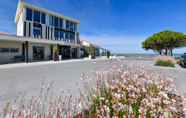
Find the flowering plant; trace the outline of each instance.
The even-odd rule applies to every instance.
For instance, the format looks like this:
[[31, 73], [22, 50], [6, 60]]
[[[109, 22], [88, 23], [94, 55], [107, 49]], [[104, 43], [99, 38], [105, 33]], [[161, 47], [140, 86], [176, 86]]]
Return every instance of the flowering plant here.
[[173, 79], [167, 78], [161, 75], [145, 70], [145, 68], [134, 65], [127, 64], [128, 66], [122, 64], [121, 60], [112, 62], [113, 67], [105, 71], [97, 72], [95, 77], [93, 75], [92, 79], [88, 76], [83, 74], [82, 77], [84, 84], [85, 88], [80, 94], [79, 98], [74, 99], [72, 95], [67, 96], [63, 96], [63, 94], [60, 96], [55, 95], [51, 92], [52, 84], [46, 86], [42, 85], [42, 88], [39, 96], [35, 96], [30, 99], [23, 97], [19, 99], [12, 103], [7, 103], [0, 114], [0, 117], [7, 118], [72, 118], [88, 118], [86, 117], [95, 118], [121, 118], [125, 117], [130, 118], [180, 118], [185, 117], [185, 100], [183, 96], [177, 92]]
[[118, 65], [118, 67], [108, 72], [98, 73], [97, 82], [96, 86], [93, 93], [91, 97], [91, 106], [86, 114], [88, 116], [102, 118], [100, 117], [112, 118], [110, 117], [119, 118], [123, 117], [142, 118], [149, 118], [153, 117], [158, 118], [168, 118], [185, 117], [184, 108], [183, 103], [184, 105], [184, 97], [182, 96], [176, 91], [174, 82], [172, 79], [163, 77], [149, 72], [139, 68], [137, 69], [132, 68], [132, 69], [123, 70]]

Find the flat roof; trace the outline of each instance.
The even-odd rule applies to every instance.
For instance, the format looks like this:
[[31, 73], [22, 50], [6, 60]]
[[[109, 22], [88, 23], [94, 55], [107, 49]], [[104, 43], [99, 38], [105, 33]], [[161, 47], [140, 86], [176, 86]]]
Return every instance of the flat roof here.
[[53, 40], [41, 39], [31, 38], [18, 36], [12, 35], [4, 35], [0, 34], [0, 41], [7, 41], [22, 42], [26, 42], [27, 41], [31, 43], [35, 43], [46, 44], [51, 44], [62, 45], [69, 46], [80, 47], [80, 44], [66, 43], [68, 42]]
[[70, 18], [72, 17], [65, 16], [59, 13], [54, 12], [44, 8], [38, 7], [28, 3], [21, 1], [19, 1], [17, 8], [15, 19], [15, 23], [17, 21], [19, 16], [19, 12], [23, 11], [21, 9], [25, 7], [31, 8], [39, 11], [44, 12], [48, 14], [56, 16], [66, 20], [68, 20], [78, 24], [80, 23], [80, 21], [76, 19]]

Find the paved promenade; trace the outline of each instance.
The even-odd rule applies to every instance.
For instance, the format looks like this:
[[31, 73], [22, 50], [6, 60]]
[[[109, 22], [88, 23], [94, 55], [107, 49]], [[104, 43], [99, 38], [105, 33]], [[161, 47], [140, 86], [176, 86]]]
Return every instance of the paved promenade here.
[[[41, 88], [41, 84], [43, 81], [46, 83], [54, 82], [53, 91], [55, 92], [59, 92], [63, 90], [73, 94], [73, 95], [77, 95], [79, 92], [79, 88], [83, 87], [82, 86], [80, 78], [82, 73], [86, 73], [85, 74], [89, 73], [89, 76], [92, 76], [93, 72], [101, 70], [107, 70], [112, 64], [112, 62], [104, 59], [100, 59], [96, 60], [73, 60], [58, 62], [48, 61], [50, 62], [39, 62], [27, 64], [25, 63], [19, 64], [1, 65], [0, 68], [0, 104], [8, 100], [12, 100], [16, 98], [21, 93], [25, 93], [26, 96], [38, 95]], [[159, 67], [154, 66], [152, 61], [136, 60], [129, 60], [125, 59], [121, 62], [127, 65], [140, 65], [144, 67], [146, 69], [175, 79], [176, 85], [176, 86], [180, 92], [185, 92], [186, 94], [186, 69], [178, 68], [180, 67], [175, 68]]]
[[91, 73], [102, 68], [107, 66], [108, 64], [107, 60], [101, 59], [97, 59], [99, 60], [73, 60], [57, 62], [50, 61], [48, 62], [39, 62], [27, 64], [25, 63], [18, 64], [2, 65], [0, 67], [0, 103], [5, 101], [14, 99], [19, 95], [24, 93], [25, 94], [30, 96], [38, 94], [41, 88], [41, 85], [43, 81], [46, 83], [54, 82], [53, 92], [54, 91], [59, 92], [63, 90], [68, 91], [69, 91], [74, 94], [78, 93], [78, 89], [82, 86], [79, 83], [81, 82], [80, 78], [82, 73], [86, 72], [87, 73]]

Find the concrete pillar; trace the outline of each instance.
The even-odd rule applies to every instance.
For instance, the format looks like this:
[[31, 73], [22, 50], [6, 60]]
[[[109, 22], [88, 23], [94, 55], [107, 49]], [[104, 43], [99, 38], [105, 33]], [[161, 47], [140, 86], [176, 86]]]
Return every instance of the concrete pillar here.
[[72, 59], [72, 47], [70, 47], [70, 59]]
[[77, 58], [80, 58], [81, 56], [80, 51], [80, 47], [77, 47]]
[[43, 23], [42, 25], [42, 38], [45, 39], [46, 39], [46, 27]]
[[58, 46], [57, 45], [53, 45], [53, 60], [57, 60], [56, 59], [58, 56]]
[[31, 22], [30, 31], [30, 37], [34, 38], [33, 31], [33, 22]]
[[27, 40], [25, 43], [25, 62], [28, 63], [29, 61], [29, 44]]

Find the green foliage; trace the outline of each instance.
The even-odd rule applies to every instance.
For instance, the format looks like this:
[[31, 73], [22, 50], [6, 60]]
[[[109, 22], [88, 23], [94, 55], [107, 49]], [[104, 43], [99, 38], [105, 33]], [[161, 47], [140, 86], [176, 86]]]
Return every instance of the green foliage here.
[[155, 65], [158, 66], [172, 67], [175, 67], [175, 64], [173, 62], [169, 61], [158, 60]]
[[85, 55], [86, 57], [90, 55], [94, 57], [96, 52], [96, 51], [95, 47], [91, 45], [90, 47], [85, 47]]
[[179, 47], [183, 47], [186, 46], [186, 35], [182, 33], [178, 32], [170, 31], [166, 30], [168, 31], [164, 31], [157, 33], [156, 33], [146, 39], [142, 44], [142, 48], [144, 48], [146, 50], [152, 49], [153, 50], [160, 53], [161, 55], [165, 50], [165, 54], [168, 55], [168, 50], [170, 54], [171, 53], [172, 56], [172, 50]]

